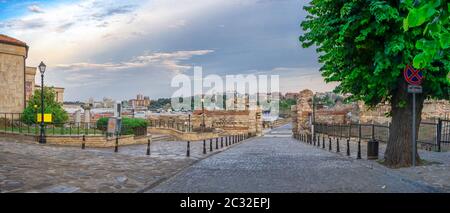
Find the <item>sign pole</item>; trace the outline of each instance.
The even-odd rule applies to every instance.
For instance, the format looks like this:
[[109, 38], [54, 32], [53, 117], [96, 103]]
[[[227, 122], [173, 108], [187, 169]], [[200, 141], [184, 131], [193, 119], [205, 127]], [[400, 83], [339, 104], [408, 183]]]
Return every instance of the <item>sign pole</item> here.
[[415, 167], [416, 165], [416, 142], [417, 144], [416, 137], [416, 94], [419, 93], [419, 94], [423, 92], [422, 90], [422, 86], [419, 85], [422, 83], [423, 78], [423, 74], [421, 69], [416, 70], [412, 66], [408, 65], [407, 65], [404, 71], [404, 77], [407, 83], [409, 83], [408, 88], [408, 93], [412, 93], [413, 97], [412, 98], [412, 166]]
[[413, 106], [412, 113], [412, 120], [413, 118], [412, 125], [413, 125], [412, 128], [412, 166], [415, 167], [416, 165], [416, 93], [413, 93], [413, 99], [412, 108]]

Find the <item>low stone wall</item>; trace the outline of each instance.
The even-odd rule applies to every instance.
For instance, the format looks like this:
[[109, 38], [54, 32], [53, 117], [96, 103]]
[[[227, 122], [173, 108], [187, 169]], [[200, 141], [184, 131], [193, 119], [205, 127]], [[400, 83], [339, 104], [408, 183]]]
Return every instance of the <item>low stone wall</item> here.
[[202, 133], [196, 132], [183, 132], [175, 129], [161, 128], [148, 128], [148, 132], [152, 134], [161, 134], [174, 136], [177, 140], [186, 141], [196, 141], [205, 140], [213, 138], [216, 138], [224, 136], [231, 134], [235, 135], [240, 134], [247, 134], [247, 132], [245, 131], [227, 131], [227, 134], [223, 134], [218, 132], [206, 132]]
[[[68, 146], [81, 146], [83, 140], [83, 136], [48, 136], [47, 139], [47, 144], [55, 145]], [[115, 138], [108, 139], [104, 136], [85, 136], [85, 146], [95, 148], [109, 148], [115, 146]], [[129, 136], [120, 136], [118, 142], [119, 146], [129, 145], [146, 144], [149, 137], [145, 136], [137, 137], [131, 135]]]
[[[47, 143], [49, 145], [81, 147], [83, 140], [83, 136], [56, 136], [51, 135], [46, 137]], [[85, 145], [88, 149], [90, 147], [93, 148], [109, 148], [115, 146], [115, 138], [108, 139], [104, 136], [97, 135], [99, 136], [85, 136]], [[136, 137], [132, 135], [125, 136], [119, 136], [119, 146], [129, 145], [144, 144], [148, 143], [149, 136], [142, 136]], [[23, 140], [31, 142], [38, 142], [39, 136], [25, 134], [13, 133], [0, 133], [0, 137], [14, 139], [19, 140]]]

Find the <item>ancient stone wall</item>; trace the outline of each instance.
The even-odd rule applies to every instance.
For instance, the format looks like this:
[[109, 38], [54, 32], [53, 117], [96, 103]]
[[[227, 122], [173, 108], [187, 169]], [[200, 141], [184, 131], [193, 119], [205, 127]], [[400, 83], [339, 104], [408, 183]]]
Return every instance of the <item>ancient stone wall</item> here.
[[[323, 108], [317, 107], [315, 114], [315, 122], [319, 123], [336, 124], [360, 123], [372, 123], [385, 124], [391, 121], [391, 117], [387, 117], [387, 113], [391, 110], [389, 104], [380, 104], [379, 106], [372, 108], [367, 107], [363, 102], [360, 101], [352, 104], [338, 104], [331, 108]], [[294, 133], [298, 132], [309, 133], [311, 126], [310, 121], [312, 113], [312, 101], [313, 93], [307, 89], [299, 93], [297, 104], [291, 108], [293, 121], [293, 131]], [[449, 118], [450, 114], [450, 103], [446, 100], [427, 100], [424, 104], [422, 115], [422, 120], [430, 121], [439, 118]]]

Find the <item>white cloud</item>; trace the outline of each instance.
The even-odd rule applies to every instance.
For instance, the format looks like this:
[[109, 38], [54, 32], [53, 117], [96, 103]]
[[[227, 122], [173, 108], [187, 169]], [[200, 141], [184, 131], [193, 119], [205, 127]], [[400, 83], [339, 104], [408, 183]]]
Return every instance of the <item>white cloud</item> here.
[[[65, 63], [74, 63], [96, 57], [112, 49], [124, 46], [128, 43], [138, 39], [160, 34], [171, 29], [185, 26], [188, 20], [193, 17], [200, 16], [215, 9], [220, 10], [231, 4], [229, 0], [187, 0], [183, 1], [175, 0], [161, 0], [147, 1], [131, 0], [127, 1], [103, 0], [85, 0], [77, 3], [61, 4], [46, 8], [45, 13], [32, 13], [25, 16], [9, 20], [0, 20], [0, 31], [24, 41], [30, 46], [30, 50], [28, 62], [34, 64], [44, 60], [50, 65]], [[30, 10], [41, 11], [39, 7], [30, 6]]]
[[139, 56], [127, 61], [116, 63], [111, 62], [109, 63], [92, 63], [84, 62], [80, 63], [64, 64], [60, 64], [55, 67], [57, 69], [67, 71], [79, 71], [90, 70], [98, 72], [99, 71], [117, 71], [135, 68], [140, 68], [152, 66], [153, 67], [159, 67], [167, 71], [175, 73], [182, 73], [191, 67], [188, 65], [183, 65], [182, 62], [190, 59], [195, 56], [201, 56], [215, 52], [212, 50], [194, 50], [192, 51], [161, 52], [159, 52], [146, 54]]
[[28, 5], [28, 9], [30, 12], [37, 13], [44, 13], [43, 9], [41, 8], [37, 5], [30, 5], [29, 7]]

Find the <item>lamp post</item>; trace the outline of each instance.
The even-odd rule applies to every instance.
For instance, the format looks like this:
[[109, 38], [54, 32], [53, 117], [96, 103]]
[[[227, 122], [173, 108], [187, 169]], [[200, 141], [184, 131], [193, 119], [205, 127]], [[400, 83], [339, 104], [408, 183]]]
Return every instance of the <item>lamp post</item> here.
[[204, 104], [205, 98], [204, 100], [204, 96], [203, 94], [201, 99], [202, 107], [202, 132], [204, 132], [205, 126], [205, 115]]
[[42, 62], [41, 62], [38, 67], [41, 74], [41, 117], [40, 130], [40, 134], [39, 143], [41, 144], [45, 144], [46, 142], [45, 134], [44, 117], [44, 74], [46, 70], [46, 65]]

